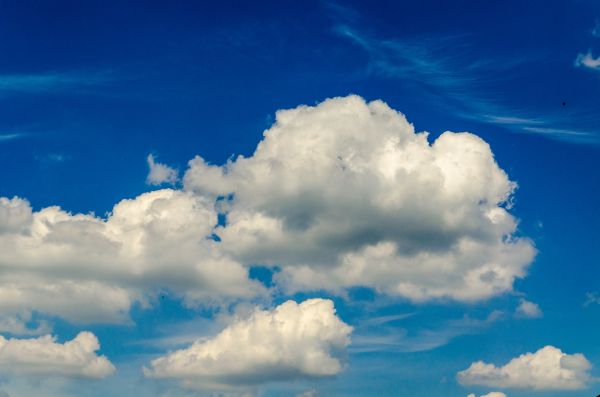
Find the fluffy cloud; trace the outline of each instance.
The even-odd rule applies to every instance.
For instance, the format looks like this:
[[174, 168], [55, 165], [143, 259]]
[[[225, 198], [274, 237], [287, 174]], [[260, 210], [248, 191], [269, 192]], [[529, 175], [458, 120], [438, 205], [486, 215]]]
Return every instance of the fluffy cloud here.
[[[507, 397], [505, 393], [501, 392], [490, 392], [490, 393], [483, 395], [479, 396], [482, 397]], [[467, 396], [468, 397], [476, 397], [476, 395], [472, 393]]]
[[61, 376], [68, 377], [104, 378], [114, 373], [115, 368], [106, 357], [96, 355], [96, 351], [100, 348], [97, 338], [91, 332], [81, 332], [74, 339], [63, 344], [59, 343], [50, 335], [43, 336], [36, 339], [6, 339], [0, 335], [0, 369], [2, 373], [8, 373], [22, 375]]
[[594, 58], [591, 52], [589, 52], [585, 54], [579, 53], [575, 61], [575, 66], [580, 67], [585, 67], [594, 70], [600, 70], [600, 57], [598, 57]]
[[547, 346], [534, 353], [527, 353], [513, 359], [505, 365], [500, 367], [480, 361], [474, 363], [467, 369], [458, 373], [457, 377], [460, 383], [466, 385], [483, 385], [491, 387], [498, 387], [543, 390], [572, 390], [585, 388], [591, 379], [589, 372], [591, 365], [583, 355], [578, 353], [570, 355], [553, 346]]
[[534, 318], [538, 318], [544, 316], [538, 304], [528, 301], [524, 299], [521, 299], [519, 304], [516, 310], [516, 315], [521, 317]]
[[437, 298], [451, 298], [464, 301], [483, 299], [511, 290], [515, 279], [523, 276], [535, 253], [531, 241], [515, 236], [517, 222], [506, 209], [516, 185], [497, 164], [487, 143], [472, 134], [446, 132], [430, 144], [426, 133], [417, 133], [402, 115], [380, 101], [367, 102], [356, 96], [330, 99], [314, 107], [305, 106], [277, 112], [275, 125], [269, 129], [251, 157], [240, 157], [222, 166], [208, 165], [200, 156], [191, 161], [184, 178], [185, 188], [198, 194], [216, 197], [234, 197], [226, 205], [227, 224], [218, 228], [222, 249], [240, 261], [282, 267], [276, 279], [289, 292], [322, 288], [334, 291], [357, 285], [372, 287], [381, 292], [421, 301]]
[[129, 308], [134, 300], [144, 302], [147, 295], [165, 289], [176, 292], [189, 304], [233, 298], [247, 298], [262, 292], [262, 287], [248, 279], [248, 270], [239, 263], [220, 254], [215, 241], [210, 237], [217, 218], [213, 202], [202, 197], [181, 191], [166, 189], [143, 194], [132, 200], [124, 200], [117, 204], [106, 220], [90, 214], [70, 214], [57, 207], [50, 207], [34, 212], [26, 201], [17, 198], [0, 200], [0, 314], [18, 313], [26, 309], [57, 315], [78, 323], [93, 322], [127, 322]]
[[[144, 304], [159, 291], [172, 291], [188, 305], [209, 304], [264, 295], [265, 288], [249, 278], [249, 267], [254, 264], [280, 267], [274, 281], [284, 292], [323, 289], [341, 293], [349, 286], [367, 286], [384, 293], [421, 302], [442, 297], [471, 302], [510, 291], [516, 278], [523, 277], [536, 252], [530, 240], [516, 236], [518, 222], [508, 211], [515, 185], [497, 164], [487, 143], [472, 134], [446, 132], [430, 144], [426, 133], [416, 133], [405, 117], [380, 101], [366, 102], [358, 96], [331, 99], [313, 107], [305, 106], [278, 112], [275, 125], [269, 129], [251, 157], [241, 157], [222, 166], [208, 165], [200, 156], [190, 162], [182, 190], [162, 189], [119, 202], [105, 219], [91, 214], [71, 214], [56, 206], [33, 211], [26, 199], [0, 197], [0, 317], [14, 316], [27, 310], [62, 317], [76, 323], [128, 321], [128, 312], [134, 301]], [[150, 182], [168, 181], [177, 176], [149, 156]], [[218, 224], [219, 211], [226, 217], [226, 224]]]
[[147, 176], [146, 182], [151, 185], [160, 185], [166, 183], [171, 184], [175, 184], [178, 179], [178, 174], [177, 170], [164, 164], [156, 162], [153, 155], [149, 154], [147, 157], [147, 161], [149, 169], [149, 173]]
[[342, 357], [349, 342], [352, 328], [337, 318], [332, 300], [310, 299], [299, 304], [290, 300], [269, 311], [255, 311], [249, 318], [235, 322], [213, 338], [206, 341], [197, 341], [188, 348], [176, 351], [153, 361], [150, 369], [143, 369], [148, 377], [182, 379], [189, 387], [230, 387], [301, 378], [317, 378], [335, 375], [343, 369]]

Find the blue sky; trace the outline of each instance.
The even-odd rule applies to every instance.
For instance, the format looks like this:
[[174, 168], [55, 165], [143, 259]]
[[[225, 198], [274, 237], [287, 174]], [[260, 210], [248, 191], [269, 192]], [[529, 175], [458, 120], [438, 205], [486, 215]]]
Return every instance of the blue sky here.
[[[1, 5], [0, 28], [0, 258], [0, 344], [0, 390], [11, 396], [194, 396], [215, 395], [298, 396], [481, 396], [500, 391], [510, 397], [598, 395], [599, 391], [600, 269], [598, 265], [600, 179], [597, 172], [600, 142], [600, 3], [580, 1], [267, 2], [177, 2], [9, 2]], [[516, 358], [515, 366], [478, 373], [477, 361], [501, 367]], [[67, 342], [87, 330], [100, 346], [82, 336], [81, 346]], [[541, 376], [519, 366], [533, 356]], [[275, 364], [251, 348], [266, 348]], [[55, 335], [55, 342], [35, 341], [44, 335]], [[169, 354], [181, 348], [182, 363]], [[44, 362], [45, 348], [55, 352]]]

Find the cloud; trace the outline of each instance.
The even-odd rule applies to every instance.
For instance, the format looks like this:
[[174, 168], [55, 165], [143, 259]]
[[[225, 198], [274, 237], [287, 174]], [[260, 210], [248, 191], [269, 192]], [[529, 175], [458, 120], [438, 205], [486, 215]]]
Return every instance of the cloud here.
[[0, 143], [3, 142], [9, 141], [21, 138], [25, 136], [26, 136], [26, 134], [18, 133], [13, 133], [9, 134], [0, 134]]
[[597, 293], [599, 292], [589, 292], [587, 293], [586, 294], [586, 301], [584, 302], [584, 306], [588, 306], [591, 304], [600, 304], [600, 294]]
[[318, 393], [315, 389], [311, 389], [306, 391], [299, 393], [301, 394], [296, 395], [296, 397], [315, 397], [319, 394]]
[[274, 277], [274, 289], [288, 293], [323, 289], [344, 295], [347, 288], [364, 285], [381, 293], [418, 302], [442, 299], [477, 301], [511, 291], [515, 279], [523, 277], [536, 252], [531, 241], [517, 235], [517, 221], [508, 211], [516, 185], [498, 165], [488, 144], [473, 134], [446, 132], [430, 144], [426, 133], [417, 133], [405, 117], [380, 101], [366, 102], [358, 96], [330, 99], [314, 107], [304, 106], [277, 112], [277, 122], [269, 129], [251, 157], [239, 157], [222, 166], [208, 165], [200, 156], [192, 160], [184, 178], [184, 189], [159, 189], [118, 203], [104, 219], [93, 214], [72, 214], [57, 206], [33, 210], [25, 198], [0, 198], [0, 316], [13, 316], [26, 310], [61, 317], [74, 323], [127, 322], [129, 309], [136, 301], [146, 308], [159, 293], [168, 292], [189, 306], [222, 304], [266, 296], [266, 287], [249, 277], [249, 268], [256, 264], [280, 269]]
[[600, 70], [600, 57], [594, 58], [591, 52], [585, 54], [579, 53], [576, 58], [575, 62], [575, 66], [579, 67], [583, 67], [594, 70]]
[[517, 316], [529, 318], [539, 318], [543, 316], [543, 314], [538, 304], [528, 301], [524, 299], [521, 299], [519, 304], [515, 312]]
[[574, 390], [586, 388], [592, 379], [589, 373], [592, 364], [580, 353], [570, 355], [553, 346], [547, 346], [534, 353], [527, 353], [513, 359], [505, 365], [500, 367], [480, 361], [474, 363], [467, 369], [457, 374], [458, 381], [464, 385], [482, 385], [492, 387], [512, 388], [542, 390]]
[[95, 335], [89, 332], [81, 332], [74, 339], [63, 344], [56, 342], [55, 338], [49, 335], [43, 336], [36, 339], [6, 339], [0, 335], [0, 368], [3, 373], [9, 373], [19, 375], [34, 375], [94, 378], [104, 378], [114, 373], [115, 368], [105, 356], [99, 356], [95, 353], [100, 347], [98, 340]]
[[178, 180], [178, 171], [175, 169], [164, 164], [155, 162], [154, 155], [150, 154], [147, 156], [147, 160], [149, 168], [149, 173], [147, 177], [146, 182], [150, 185], [159, 185], [167, 183], [168, 184], [175, 184]]
[[343, 358], [345, 350], [350, 342], [350, 335], [352, 328], [340, 320], [336, 315], [332, 300], [311, 299], [300, 303], [288, 301], [269, 311], [255, 311], [249, 318], [235, 322], [213, 338], [205, 341], [197, 341], [188, 348], [176, 351], [152, 361], [150, 369], [143, 369], [146, 376], [157, 378], [173, 378], [182, 380], [188, 387], [208, 388], [231, 387], [305, 378], [321, 378], [338, 374], [343, 368]]
[[414, 352], [431, 350], [447, 344], [457, 336], [476, 334], [488, 328], [503, 317], [503, 313], [499, 311], [493, 311], [484, 319], [473, 319], [466, 315], [462, 318], [448, 321], [436, 328], [424, 328], [410, 334], [405, 328], [400, 328], [391, 323], [401, 320], [406, 317], [389, 316], [371, 319], [358, 325], [350, 348], [351, 352], [357, 353], [382, 351], [387, 352]]
[[[501, 392], [490, 392], [490, 393], [483, 395], [479, 396], [482, 397], [507, 397], [507, 395], [505, 393]], [[472, 393], [467, 396], [468, 397], [476, 397], [476, 395]]]
[[77, 91], [81, 92], [91, 87], [97, 86], [108, 82], [112, 80], [112, 75], [108, 72], [104, 72], [88, 73], [71, 71], [59, 73], [53, 72], [34, 74], [8, 74], [0, 75], [0, 97], [8, 95], [21, 94], [35, 94], [57, 92]]
[[31, 312], [27, 311], [24, 312], [6, 316], [0, 316], [0, 333], [8, 333], [14, 335], [40, 335], [50, 333], [51, 328], [47, 321], [41, 320], [37, 321], [37, 325], [33, 326], [34, 323]]
[[[392, 37], [381, 37], [357, 28], [360, 17], [355, 11], [347, 7], [328, 7], [337, 21], [333, 28], [334, 33], [361, 48], [368, 57], [366, 72], [412, 85], [429, 104], [434, 103], [439, 107], [446, 108], [456, 116], [480, 122], [498, 125], [512, 132], [539, 133], [551, 138], [580, 143], [598, 143], [598, 135], [582, 129], [589, 128], [580, 122], [574, 122], [572, 113], [568, 116], [559, 115], [554, 112], [540, 111], [536, 113], [534, 109], [524, 112], [522, 107], [514, 106], [514, 97], [501, 98], [497, 93], [508, 85], [507, 76], [515, 76], [514, 69], [535, 59], [537, 64], [541, 61], [534, 56], [530, 55], [519, 58], [498, 56], [486, 58], [485, 54], [474, 51], [469, 44], [470, 39], [469, 35]], [[348, 17], [353, 12], [354, 18]]]
[[202, 197], [178, 190], [165, 189], [143, 194], [131, 200], [124, 200], [117, 204], [105, 220], [90, 214], [71, 214], [58, 207], [48, 207], [34, 212], [27, 201], [17, 198], [0, 198], [0, 310], [0, 314], [8, 315], [29, 310], [60, 316], [76, 323], [103, 322], [127, 322], [129, 307], [136, 301], [146, 304], [147, 298], [165, 290], [183, 298], [187, 305], [217, 303], [229, 299], [249, 298], [264, 293], [262, 286], [248, 278], [248, 270], [238, 262], [220, 254], [215, 241], [210, 238], [217, 220], [214, 203]]
[[254, 154], [248, 158], [241, 156], [222, 166], [208, 165], [200, 156], [191, 161], [184, 178], [185, 188], [198, 194], [216, 197], [232, 196], [226, 207], [227, 224], [216, 228], [221, 248], [239, 261], [281, 267], [275, 279], [286, 292], [324, 289], [337, 292], [351, 286], [365, 286], [390, 295], [403, 297], [419, 302], [441, 298], [469, 301], [485, 299], [511, 290], [514, 279], [523, 277], [535, 254], [531, 241], [516, 236], [517, 220], [506, 210], [516, 186], [496, 163], [489, 145], [473, 134], [446, 132], [430, 144], [426, 133], [417, 133], [404, 116], [380, 101], [366, 102], [358, 96], [329, 99], [314, 107], [305, 106], [277, 112], [275, 124], [264, 135]]

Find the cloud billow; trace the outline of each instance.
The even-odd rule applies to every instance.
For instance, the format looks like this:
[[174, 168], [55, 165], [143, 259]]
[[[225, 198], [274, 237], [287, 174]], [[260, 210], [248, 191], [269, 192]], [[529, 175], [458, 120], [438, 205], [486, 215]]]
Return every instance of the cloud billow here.
[[223, 250], [241, 262], [280, 266], [278, 281], [288, 292], [323, 289], [337, 291], [354, 286], [368, 286], [381, 292], [418, 301], [442, 298], [469, 301], [484, 299], [510, 290], [515, 279], [523, 276], [535, 253], [531, 240], [516, 237], [517, 220], [505, 209], [516, 186], [496, 163], [488, 144], [473, 134], [445, 132], [430, 145], [427, 133], [417, 133], [404, 116], [380, 101], [366, 102], [358, 96], [330, 99], [314, 107], [305, 106], [277, 112], [276, 123], [268, 130], [252, 156], [238, 158], [222, 166], [208, 165], [200, 156], [191, 161], [184, 178], [185, 189], [213, 197], [233, 195], [227, 211], [227, 225], [217, 228]]
[[157, 378], [173, 378], [182, 380], [186, 386], [201, 388], [232, 388], [274, 381], [282, 381], [306, 378], [321, 378], [335, 375], [342, 370], [345, 350], [350, 342], [350, 335], [352, 328], [340, 320], [336, 315], [332, 300], [311, 299], [300, 303], [288, 301], [271, 310], [257, 310], [248, 318], [239, 320], [230, 325], [213, 338], [203, 341], [197, 341], [187, 348], [176, 351], [152, 361], [151, 367], [144, 370], [146, 376]]
[[[276, 266], [275, 287], [287, 294], [299, 291], [326, 290], [343, 295], [346, 288], [363, 285], [382, 293], [419, 302], [441, 299], [476, 301], [511, 291], [515, 280], [524, 276], [536, 252], [530, 239], [517, 236], [517, 221], [508, 209], [516, 185], [498, 165], [488, 144], [473, 134], [445, 132], [430, 144], [427, 133], [417, 133], [404, 116], [381, 101], [368, 102], [355, 95], [277, 112], [276, 122], [265, 134], [252, 157], [239, 157], [222, 166], [209, 165], [199, 156], [191, 161], [183, 179], [183, 189], [160, 189], [120, 201], [104, 219], [91, 214], [72, 214], [56, 206], [34, 210], [24, 198], [0, 198], [0, 316], [14, 317], [25, 310], [62, 317], [74, 323], [127, 322], [129, 309], [135, 301], [146, 305], [158, 292], [169, 291], [189, 306], [255, 299], [267, 294], [268, 290], [249, 276], [252, 265]], [[161, 181], [170, 179], [168, 172], [156, 178]]]

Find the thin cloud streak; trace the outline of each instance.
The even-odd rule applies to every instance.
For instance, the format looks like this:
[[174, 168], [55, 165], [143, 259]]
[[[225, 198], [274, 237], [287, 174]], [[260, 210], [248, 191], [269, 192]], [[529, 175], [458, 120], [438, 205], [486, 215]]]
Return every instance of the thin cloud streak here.
[[[413, 335], [409, 335], [406, 329], [385, 324], [391, 322], [386, 318], [391, 316], [381, 317], [382, 321], [377, 322], [378, 318], [367, 320], [358, 326], [351, 345], [349, 351], [356, 354], [361, 353], [389, 352], [408, 353], [432, 350], [445, 345], [455, 338], [464, 335], [470, 335], [479, 333], [498, 321], [505, 315], [500, 311], [493, 311], [483, 320], [475, 319], [465, 316], [461, 319], [451, 320], [437, 328], [424, 329]], [[406, 318], [408, 316], [398, 316], [398, 320]]]
[[[586, 143], [600, 143], [600, 135], [572, 126], [572, 113], [568, 118], [542, 114], [532, 115], [510, 109], [498, 101], [489, 100], [490, 85], [499, 82], [499, 70], [509, 70], [529, 59], [520, 59], [507, 61], [472, 59], [464, 35], [440, 37], [423, 37], [407, 39], [383, 39], [366, 34], [351, 26], [352, 21], [334, 7], [329, 7], [343, 23], [334, 24], [333, 32], [360, 47], [368, 54], [369, 58], [366, 72], [388, 78], [398, 79], [415, 84], [424, 89], [422, 94], [431, 96], [432, 100], [448, 108], [464, 119], [500, 126], [514, 132], [541, 134], [556, 139], [573, 142]], [[600, 69], [600, 58], [594, 60]], [[447, 52], [452, 47], [452, 53]]]
[[105, 84], [113, 80], [111, 73], [107, 72], [86, 73], [82, 72], [47, 72], [49, 73], [29, 74], [8, 74], [0, 75], [0, 97], [5, 96], [19, 94], [34, 94], [55, 92], [76, 91], [84, 91], [92, 87]]

